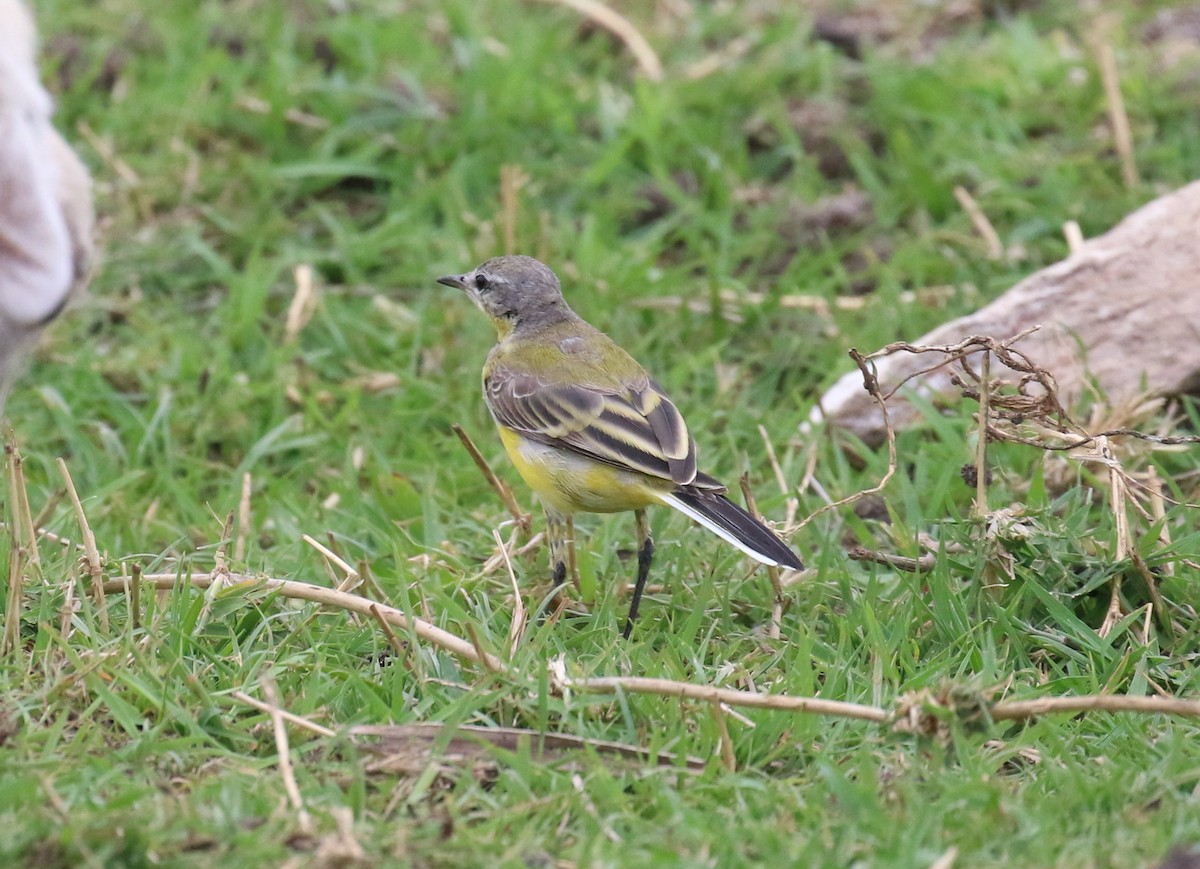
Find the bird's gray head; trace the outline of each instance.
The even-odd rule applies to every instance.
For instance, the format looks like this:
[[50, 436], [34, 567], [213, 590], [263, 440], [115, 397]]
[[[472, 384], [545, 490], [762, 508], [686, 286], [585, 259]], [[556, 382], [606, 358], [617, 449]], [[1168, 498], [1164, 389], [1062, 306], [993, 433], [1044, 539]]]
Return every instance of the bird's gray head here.
[[502, 337], [516, 328], [533, 328], [575, 317], [563, 299], [559, 280], [551, 269], [531, 256], [511, 255], [490, 259], [470, 272], [438, 278], [439, 283], [464, 290], [476, 305], [493, 319]]

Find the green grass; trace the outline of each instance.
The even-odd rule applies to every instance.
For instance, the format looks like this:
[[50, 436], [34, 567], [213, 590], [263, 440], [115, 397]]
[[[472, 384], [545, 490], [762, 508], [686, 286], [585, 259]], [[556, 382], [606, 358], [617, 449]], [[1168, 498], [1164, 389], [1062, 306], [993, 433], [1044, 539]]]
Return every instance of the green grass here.
[[[517, 164], [529, 176], [512, 229], [518, 247], [556, 265], [574, 307], [632, 351], [672, 393], [696, 432], [705, 469], [731, 483], [747, 468], [764, 512], [784, 514], [756, 426], [765, 425], [793, 485], [815, 449], [817, 480], [836, 498], [872, 484], [887, 466], [882, 453], [853, 464], [827, 435], [797, 433], [821, 389], [850, 367], [845, 353], [915, 336], [1066, 254], [1060, 224], [1075, 218], [1089, 236], [1194, 174], [1200, 138], [1186, 67], [1163, 71], [1157, 46], [1138, 37], [1155, 4], [1131, 5], [1115, 37], [1144, 186], [1126, 191], [1104, 125], [1106, 107], [1082, 18], [1069, 3], [962, 24], [916, 61], [899, 40], [852, 60], [810, 36], [811, 21], [788, 4], [696, 4], [688, 20], [636, 16], [669, 69], [661, 85], [633, 77], [629, 56], [566, 10], [535, 3], [284, 4], [42, 0], [38, 7], [62, 123], [95, 173], [105, 255], [88, 300], [54, 328], [6, 410], [24, 455], [34, 513], [62, 486], [53, 460], [66, 457], [109, 570], [209, 569], [246, 473], [254, 481], [248, 551], [234, 570], [327, 583], [324, 565], [300, 535], [334, 540], [345, 559], [368, 570], [389, 602], [506, 656], [514, 600], [507, 575], [479, 575], [504, 511], [449, 429], [460, 422], [513, 483], [478, 394], [478, 371], [493, 337], [482, 317], [432, 277], [466, 269], [503, 248], [499, 167]], [[406, 668], [374, 624], [247, 589], [144, 594], [140, 628], [120, 594], [108, 600], [108, 629], [86, 597], [63, 636], [59, 613], [76, 558], [43, 542], [45, 581], [33, 578], [21, 603], [23, 648], [0, 662], [0, 855], [16, 866], [332, 865], [288, 809], [268, 717], [230, 698], [235, 690], [260, 696], [269, 671], [288, 710], [331, 726], [424, 721], [524, 726], [711, 758], [703, 773], [648, 769], [589, 751], [549, 764], [520, 751], [502, 756], [496, 781], [478, 782], [469, 767], [408, 777], [363, 772], [369, 759], [349, 740], [290, 731], [298, 782], [320, 838], [334, 834], [334, 809], [349, 808], [367, 865], [783, 865], [927, 867], [954, 846], [960, 866], [1155, 866], [1171, 847], [1200, 842], [1200, 735], [1195, 724], [1151, 715], [1061, 716], [923, 738], [861, 723], [763, 711], [728, 720], [738, 771], [722, 767], [716, 720], [704, 705], [644, 696], [555, 696], [544, 664], [563, 653], [573, 675], [635, 674], [887, 705], [906, 693], [952, 684], [1011, 697], [1107, 692], [1196, 694], [1195, 570], [1179, 562], [1200, 552], [1195, 510], [1168, 508], [1169, 550], [1137, 520], [1138, 548], [1154, 568], [1175, 567], [1161, 587], [1186, 632], [1143, 636], [1141, 614], [1098, 638], [1111, 576], [1123, 572], [1130, 609], [1144, 604], [1136, 571], [1112, 558], [1116, 529], [1090, 469], [1062, 492], [1043, 483], [1041, 454], [1012, 445], [993, 450], [992, 507], [1024, 504], [1027, 534], [981, 544], [959, 468], [973, 456], [969, 405], [900, 438], [901, 471], [884, 494], [891, 523], [827, 513], [794, 538], [816, 574], [791, 589], [779, 641], [764, 637], [773, 591], [734, 551], [663, 510], [653, 517], [662, 592], [648, 596], [632, 642], [619, 640], [633, 518], [581, 518], [580, 557], [590, 614], [530, 627], [512, 662], [522, 676], [490, 677], [424, 645]], [[741, 321], [632, 305], [661, 295], [708, 300], [720, 289], [834, 297], [869, 289], [866, 308], [823, 315], [767, 304], [743, 309]], [[843, 177], [827, 177], [788, 120], [789, 103], [811, 96], [842, 104], [845, 118], [829, 133], [846, 157]], [[870, 195], [874, 215], [858, 228], [799, 231], [788, 207], [838, 192], [848, 180]], [[912, 555], [920, 531], [946, 541], [935, 570], [920, 577], [849, 561], [848, 541]], [[1023, 262], [990, 262], [950, 191], [967, 185]], [[299, 263], [315, 266], [322, 300], [295, 343], [283, 339]], [[1195, 500], [1196, 450], [1149, 457], [1175, 497]], [[698, 82], [681, 70], [743, 32], [756, 39], [745, 58]], [[548, 591], [543, 552], [515, 564], [530, 608]], [[900, 292], [945, 283], [957, 289], [942, 306], [900, 305]], [[1014, 575], [1001, 596], [982, 586], [1006, 552]], [[65, 501], [46, 518], [51, 532], [79, 537]], [[399, 385], [379, 392], [362, 385], [370, 372], [393, 372]], [[648, 189], [664, 198], [658, 217], [646, 218]], [[768, 190], [764, 204], [746, 205], [748, 189]], [[805, 491], [801, 516], [822, 505]]]

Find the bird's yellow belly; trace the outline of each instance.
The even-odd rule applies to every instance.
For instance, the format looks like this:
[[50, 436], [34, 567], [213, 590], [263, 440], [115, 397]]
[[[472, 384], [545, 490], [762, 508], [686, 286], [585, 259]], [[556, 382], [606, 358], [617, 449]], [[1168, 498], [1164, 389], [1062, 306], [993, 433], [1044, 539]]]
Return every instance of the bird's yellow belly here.
[[504, 426], [498, 426], [501, 439], [512, 462], [522, 477], [549, 509], [568, 515], [578, 512], [595, 512], [600, 513], [629, 511], [660, 503], [659, 492], [669, 491], [671, 484], [664, 480], [659, 481], [640, 473], [620, 469], [565, 450], [537, 443]]

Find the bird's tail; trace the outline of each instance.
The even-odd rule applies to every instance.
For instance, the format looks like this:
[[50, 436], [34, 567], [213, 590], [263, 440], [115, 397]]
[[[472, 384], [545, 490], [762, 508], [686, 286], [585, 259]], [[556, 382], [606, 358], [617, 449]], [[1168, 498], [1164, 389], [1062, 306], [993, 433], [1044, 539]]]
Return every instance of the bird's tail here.
[[752, 558], [764, 564], [798, 570], [803, 569], [803, 564], [793, 551], [769, 529], [745, 510], [724, 495], [714, 491], [685, 487], [660, 496], [665, 503], [691, 518]]

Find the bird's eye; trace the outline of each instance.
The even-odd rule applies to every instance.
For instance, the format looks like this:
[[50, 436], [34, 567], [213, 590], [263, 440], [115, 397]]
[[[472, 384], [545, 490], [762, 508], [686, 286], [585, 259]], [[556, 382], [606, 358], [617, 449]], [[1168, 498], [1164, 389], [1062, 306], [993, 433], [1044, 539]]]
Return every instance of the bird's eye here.
[[475, 285], [478, 290], [482, 291], [488, 288], [490, 283], [487, 277], [481, 274], [476, 274], [474, 281]]

